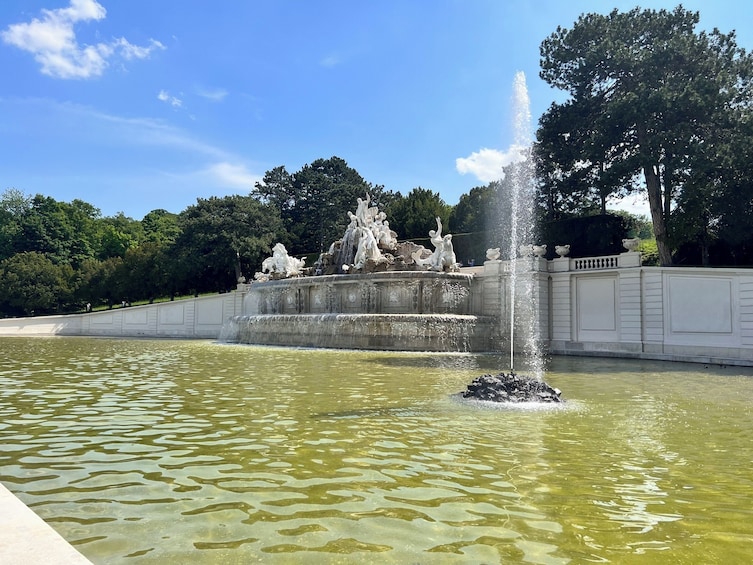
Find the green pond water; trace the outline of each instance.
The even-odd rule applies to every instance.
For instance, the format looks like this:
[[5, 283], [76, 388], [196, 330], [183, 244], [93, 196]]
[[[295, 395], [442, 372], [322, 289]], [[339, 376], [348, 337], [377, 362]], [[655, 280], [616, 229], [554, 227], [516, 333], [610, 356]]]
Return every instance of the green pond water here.
[[478, 375], [507, 368], [503, 356], [465, 354], [405, 354], [230, 346], [210, 342], [72, 338], [1, 338], [0, 343], [0, 480], [95, 564], [357, 563], [443, 564], [464, 563], [753, 563], [753, 369], [590, 358], [552, 358], [545, 379], [569, 400], [563, 407], [503, 409], [464, 404], [450, 398]]

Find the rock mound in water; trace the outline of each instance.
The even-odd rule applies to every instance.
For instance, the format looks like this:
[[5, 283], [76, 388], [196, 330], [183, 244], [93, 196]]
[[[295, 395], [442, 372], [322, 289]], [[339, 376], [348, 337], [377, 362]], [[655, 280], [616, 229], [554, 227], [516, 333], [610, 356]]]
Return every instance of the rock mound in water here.
[[496, 375], [485, 374], [474, 379], [461, 394], [462, 398], [499, 402], [517, 403], [522, 402], [549, 402], [556, 403], [563, 402], [560, 390], [551, 387], [541, 380], [530, 377], [518, 375], [513, 372], [507, 374], [503, 372]]

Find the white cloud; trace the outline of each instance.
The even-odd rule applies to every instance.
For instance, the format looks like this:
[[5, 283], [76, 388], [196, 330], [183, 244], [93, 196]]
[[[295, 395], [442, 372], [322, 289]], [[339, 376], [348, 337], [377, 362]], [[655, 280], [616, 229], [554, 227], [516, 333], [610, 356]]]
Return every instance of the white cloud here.
[[472, 174], [479, 180], [483, 182], [491, 182], [499, 180], [503, 177], [503, 167], [523, 159], [522, 148], [513, 144], [505, 153], [495, 149], [483, 148], [477, 152], [473, 152], [469, 157], [456, 159], [456, 170], [461, 174]]
[[623, 210], [635, 215], [651, 217], [650, 207], [646, 196], [639, 194], [633, 194], [612, 201], [608, 203], [608, 209]]
[[41, 19], [33, 18], [31, 22], [11, 24], [0, 33], [0, 37], [6, 43], [33, 54], [34, 58], [41, 66], [41, 72], [50, 76], [64, 79], [87, 78], [101, 75], [108, 66], [108, 59], [118, 54], [127, 60], [135, 58], [142, 59], [147, 58], [153, 50], [166, 48], [159, 41], [151, 40], [149, 46], [135, 46], [122, 37], [109, 42], [101, 42], [94, 45], [79, 45], [73, 26], [78, 22], [103, 20], [106, 16], [106, 9], [95, 0], [70, 0], [70, 5], [66, 8], [50, 10], [43, 9]]
[[324, 67], [329, 68], [339, 65], [341, 61], [339, 57], [335, 55], [329, 55], [320, 60], [319, 64]]
[[157, 98], [161, 101], [165, 102], [176, 108], [182, 107], [182, 100], [176, 97], [171, 95], [165, 90], [159, 90], [161, 91], [157, 94]]
[[147, 47], [133, 45], [124, 38], [122, 37], [114, 41], [114, 45], [119, 49], [120, 53], [126, 60], [137, 59], [143, 59], [148, 58], [151, 53], [154, 49], [165, 49], [165, 45], [158, 41], [151, 38], [150, 43]]
[[196, 93], [200, 96], [204, 98], [208, 99], [212, 101], [219, 102], [223, 100], [228, 95], [228, 91], [224, 89], [219, 88], [210, 90], [199, 88]]
[[250, 191], [253, 187], [255, 183], [262, 180], [261, 176], [252, 174], [244, 165], [240, 165], [227, 162], [220, 162], [214, 164], [209, 167], [208, 172], [218, 181], [223, 184], [239, 188], [246, 188]]

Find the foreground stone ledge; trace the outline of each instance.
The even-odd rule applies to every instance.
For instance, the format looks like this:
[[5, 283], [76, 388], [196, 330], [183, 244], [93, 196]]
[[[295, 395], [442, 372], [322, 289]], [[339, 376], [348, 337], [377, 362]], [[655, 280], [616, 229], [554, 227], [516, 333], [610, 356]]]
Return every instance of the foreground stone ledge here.
[[75, 549], [61, 536], [0, 483], [0, 562], [4, 565], [48, 565], [52, 564], [69, 565], [91, 565], [93, 564]]

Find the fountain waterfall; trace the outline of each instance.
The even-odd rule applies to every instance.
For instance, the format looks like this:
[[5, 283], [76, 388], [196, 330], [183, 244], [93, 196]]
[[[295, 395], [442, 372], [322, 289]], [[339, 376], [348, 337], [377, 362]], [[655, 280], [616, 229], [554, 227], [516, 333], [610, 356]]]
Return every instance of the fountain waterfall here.
[[310, 277], [297, 259], [291, 258], [282, 244], [274, 246], [273, 256], [265, 260], [243, 299], [243, 314], [229, 319], [222, 333], [223, 341], [258, 344], [337, 348], [438, 351], [487, 351], [493, 349], [497, 339], [494, 317], [484, 315], [479, 292], [472, 292], [478, 285], [472, 272], [461, 273], [454, 252], [451, 234], [443, 234], [441, 219], [436, 217], [437, 229], [429, 231], [434, 252], [409, 242], [399, 243], [384, 214], [371, 204], [368, 193], [364, 199], [359, 198], [356, 213], [349, 213], [350, 222], [342, 239], [333, 243], [328, 252], [321, 255]]
[[[514, 83], [515, 146], [523, 158], [498, 185], [506, 190], [496, 211], [496, 225], [506, 227], [495, 234], [504, 244], [505, 261], [500, 261], [494, 248], [482, 271], [461, 269], [455, 258], [451, 234], [443, 234], [439, 217], [435, 230], [428, 231], [434, 252], [408, 242], [399, 243], [383, 212], [371, 204], [369, 195], [359, 201], [355, 213], [347, 213], [351, 221], [342, 239], [333, 243], [328, 252], [321, 255], [314, 269], [301, 269], [280, 244], [246, 290], [241, 316], [232, 317], [223, 335], [230, 342], [276, 345], [370, 349], [451, 351], [500, 351], [506, 331], [502, 317], [509, 321], [510, 370], [514, 368], [516, 344], [521, 345], [526, 361], [525, 370], [541, 380], [543, 372], [539, 332], [539, 294], [543, 259], [534, 253], [534, 182], [528, 97], [523, 73], [517, 73]], [[517, 252], [521, 247], [531, 250], [518, 260]]]

